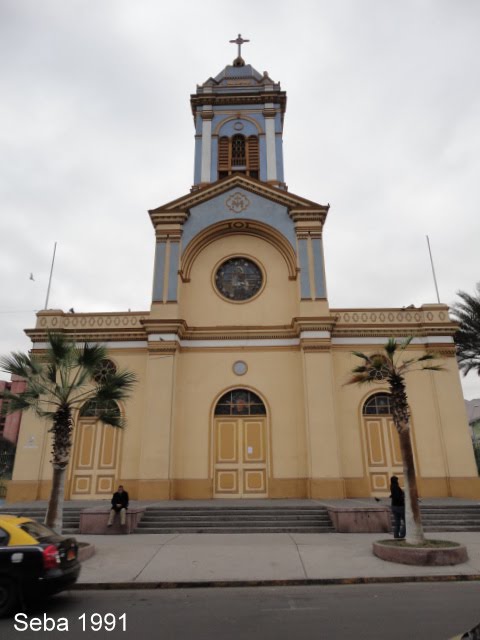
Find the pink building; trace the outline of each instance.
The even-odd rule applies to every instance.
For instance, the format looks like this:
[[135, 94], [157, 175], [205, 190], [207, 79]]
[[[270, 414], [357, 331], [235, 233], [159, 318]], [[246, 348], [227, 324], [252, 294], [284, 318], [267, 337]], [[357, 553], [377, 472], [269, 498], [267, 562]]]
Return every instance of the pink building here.
[[[20, 411], [12, 414], [5, 414], [2, 410], [4, 404], [8, 402], [8, 401], [0, 399], [0, 437], [3, 437], [14, 444], [18, 443], [17, 442], [22, 415]], [[4, 391], [6, 389], [14, 393], [20, 393], [25, 390], [26, 384], [24, 380], [17, 376], [12, 376], [12, 380], [10, 382], [4, 381], [0, 381], [0, 391]]]

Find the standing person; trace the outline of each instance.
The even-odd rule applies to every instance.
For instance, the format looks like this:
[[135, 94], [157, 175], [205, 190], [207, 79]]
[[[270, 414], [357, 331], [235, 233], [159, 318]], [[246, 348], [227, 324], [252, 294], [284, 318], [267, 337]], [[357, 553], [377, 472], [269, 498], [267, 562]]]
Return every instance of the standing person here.
[[126, 492], [121, 484], [113, 495], [111, 502], [112, 505], [107, 526], [110, 527], [112, 526], [116, 513], [120, 513], [120, 518], [121, 524], [123, 527], [126, 523], [126, 510], [128, 509], [129, 501], [129, 496], [127, 490]]
[[401, 539], [405, 538], [405, 505], [404, 492], [399, 485], [397, 476], [391, 476], [390, 487], [391, 509], [394, 519], [394, 538]]

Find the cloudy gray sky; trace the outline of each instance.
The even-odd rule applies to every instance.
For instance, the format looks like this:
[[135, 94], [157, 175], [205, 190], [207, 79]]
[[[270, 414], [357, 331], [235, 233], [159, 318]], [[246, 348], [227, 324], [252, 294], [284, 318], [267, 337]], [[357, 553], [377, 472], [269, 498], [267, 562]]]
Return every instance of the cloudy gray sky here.
[[[436, 301], [425, 236], [430, 235], [442, 303], [453, 303], [458, 289], [472, 292], [480, 278], [478, 242], [480, 238], [480, 3], [475, 0], [313, 0], [215, 0], [162, 2], [155, 0], [0, 0], [0, 267], [2, 295], [0, 305], [0, 353], [29, 348], [22, 328], [34, 326], [34, 311], [44, 306], [54, 241], [59, 242], [49, 307], [80, 311], [149, 309], [155, 236], [146, 211], [188, 192], [192, 183], [194, 132], [188, 97], [197, 85], [218, 72], [235, 57], [235, 47], [227, 42], [240, 32], [252, 41], [244, 47], [244, 58], [261, 72], [267, 70], [289, 95], [284, 138], [285, 172], [290, 191], [331, 206], [325, 230], [327, 282], [331, 307], [402, 306]], [[475, 375], [464, 381], [465, 397], [480, 397], [480, 379]]]

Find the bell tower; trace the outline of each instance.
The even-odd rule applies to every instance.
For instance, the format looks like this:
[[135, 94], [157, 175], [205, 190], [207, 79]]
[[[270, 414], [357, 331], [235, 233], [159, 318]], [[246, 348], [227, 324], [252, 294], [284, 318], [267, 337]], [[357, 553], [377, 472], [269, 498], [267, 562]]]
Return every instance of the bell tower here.
[[191, 190], [196, 190], [235, 173], [244, 174], [285, 190], [282, 143], [283, 123], [286, 106], [286, 93], [281, 90], [280, 84], [273, 81], [266, 72], [261, 74], [243, 60], [240, 46], [249, 41], [239, 37], [230, 41], [238, 46], [238, 54], [232, 64], [227, 66], [216, 76], [197, 86], [196, 94], [191, 95], [191, 104], [195, 126], [195, 153], [194, 184]]

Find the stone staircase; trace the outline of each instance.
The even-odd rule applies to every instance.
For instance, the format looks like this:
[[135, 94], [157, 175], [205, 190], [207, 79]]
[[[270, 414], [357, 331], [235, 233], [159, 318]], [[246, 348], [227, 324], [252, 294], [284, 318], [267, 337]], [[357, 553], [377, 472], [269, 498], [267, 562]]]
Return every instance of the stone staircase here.
[[421, 504], [420, 508], [423, 526], [426, 532], [453, 532], [457, 531], [462, 532], [473, 532], [480, 531], [480, 505], [441, 505]]
[[148, 507], [134, 533], [148, 534], [159, 533], [280, 533], [284, 532], [307, 533], [321, 533], [334, 531], [332, 524], [325, 507], [312, 505], [298, 506], [233, 506], [219, 506], [158, 507]]
[[[4, 505], [0, 508], [0, 512], [20, 516], [31, 518], [43, 523], [46, 515], [46, 507], [40, 506], [27, 506], [23, 507], [19, 506], [12, 506]], [[80, 514], [84, 506], [64, 506], [63, 519], [63, 528], [62, 532], [64, 535], [77, 534], [79, 533], [80, 519]]]

